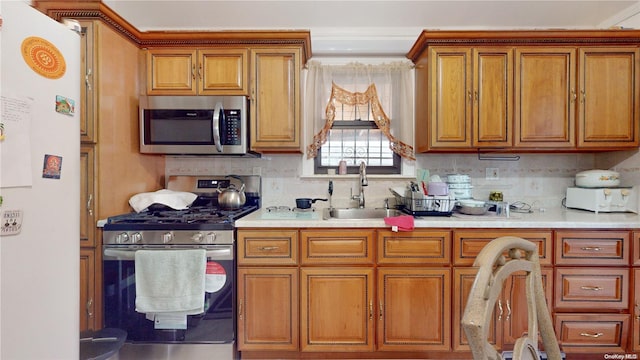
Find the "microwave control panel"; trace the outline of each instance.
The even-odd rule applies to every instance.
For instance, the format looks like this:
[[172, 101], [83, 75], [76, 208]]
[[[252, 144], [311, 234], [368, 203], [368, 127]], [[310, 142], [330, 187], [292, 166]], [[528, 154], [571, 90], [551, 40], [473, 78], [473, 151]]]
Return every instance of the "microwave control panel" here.
[[241, 145], [242, 141], [241, 136], [242, 123], [241, 110], [237, 109], [224, 109], [224, 119], [220, 125], [220, 133], [222, 145]]

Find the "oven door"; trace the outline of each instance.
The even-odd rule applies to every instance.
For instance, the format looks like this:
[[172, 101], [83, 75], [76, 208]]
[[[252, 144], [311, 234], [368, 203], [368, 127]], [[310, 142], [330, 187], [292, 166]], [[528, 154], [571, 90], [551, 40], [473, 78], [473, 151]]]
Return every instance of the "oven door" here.
[[[128, 333], [127, 342], [168, 343], [232, 343], [235, 339], [235, 276], [234, 249], [233, 245], [207, 245], [207, 270], [205, 288], [205, 313], [187, 316], [187, 329], [156, 328], [154, 321], [147, 319], [146, 314], [135, 311], [136, 288], [135, 283], [135, 251], [141, 249], [108, 246], [104, 247], [103, 261], [104, 323], [105, 327], [124, 329]], [[175, 250], [175, 246], [169, 249]]]

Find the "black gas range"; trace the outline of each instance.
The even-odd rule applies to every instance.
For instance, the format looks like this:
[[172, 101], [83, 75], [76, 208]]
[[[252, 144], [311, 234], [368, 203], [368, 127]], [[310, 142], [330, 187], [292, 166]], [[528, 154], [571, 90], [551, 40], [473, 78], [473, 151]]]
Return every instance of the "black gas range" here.
[[[166, 188], [170, 190], [191, 192], [197, 195], [196, 199], [187, 209], [177, 210], [161, 204], [154, 204], [140, 212], [133, 212], [109, 217], [103, 228], [103, 245], [162, 245], [215, 244], [228, 243], [233, 240], [231, 234], [221, 235], [228, 231], [233, 231], [236, 220], [260, 208], [260, 200], [261, 180], [259, 176], [249, 175], [245, 176], [170, 176], [167, 180]], [[224, 189], [230, 186], [240, 188], [244, 183], [246, 202], [242, 207], [235, 209], [229, 209], [218, 206], [218, 189]]]
[[[127, 339], [119, 354], [120, 360], [194, 358], [237, 359], [235, 342], [236, 336], [236, 283], [235, 238], [234, 221], [260, 208], [260, 196], [261, 180], [259, 176], [172, 176], [167, 179], [166, 188], [170, 190], [196, 193], [196, 200], [185, 210], [176, 210], [155, 203], [145, 210], [109, 217], [103, 229], [103, 302], [105, 327], [124, 329], [127, 333]], [[152, 314], [144, 314], [136, 311], [136, 273], [137, 253], [146, 252], [194, 250], [205, 250], [206, 266], [204, 302], [205, 308], [203, 314], [177, 315], [168, 319]], [[238, 209], [224, 209], [217, 204], [218, 188], [223, 189], [233, 185], [239, 190], [244, 182], [246, 203]]]

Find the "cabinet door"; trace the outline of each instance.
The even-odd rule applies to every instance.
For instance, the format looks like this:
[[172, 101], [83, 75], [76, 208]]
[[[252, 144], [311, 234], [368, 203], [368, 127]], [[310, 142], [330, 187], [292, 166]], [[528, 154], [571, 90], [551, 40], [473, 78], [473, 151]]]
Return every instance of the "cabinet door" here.
[[[528, 303], [526, 293], [526, 272], [512, 274], [505, 282], [505, 286], [503, 290], [503, 328], [502, 349], [512, 349], [517, 339], [527, 334], [529, 321], [527, 311]], [[553, 270], [549, 268], [541, 268], [542, 284], [545, 291], [545, 296], [547, 304], [547, 310], [552, 314]], [[541, 338], [539, 335], [538, 339], [541, 345]]]
[[373, 268], [343, 267], [345, 268], [301, 268], [301, 319], [300, 323], [301, 335], [301, 351], [374, 351], [374, 289]]
[[298, 345], [298, 268], [242, 268], [238, 269], [238, 350], [298, 350]]
[[[463, 317], [469, 295], [477, 274], [478, 268], [474, 267], [465, 267], [463, 268], [454, 268], [453, 293], [453, 336], [452, 343], [454, 351], [470, 351], [469, 343], [463, 330], [460, 324]], [[499, 349], [501, 344], [497, 341], [502, 337], [502, 327], [499, 322], [503, 320], [499, 316], [498, 304], [496, 304], [490, 323], [487, 339], [488, 343]]]
[[82, 145], [80, 155], [80, 247], [92, 247], [96, 246], [96, 232], [95, 209], [95, 201], [94, 197], [95, 191], [95, 154], [93, 145]]
[[440, 268], [436, 269], [414, 268], [378, 268], [378, 350], [416, 351], [437, 350], [448, 350], [450, 346], [450, 331], [451, 321], [450, 270]]
[[580, 58], [579, 87], [579, 103], [578, 146], [582, 148], [596, 147], [603, 148], [610, 148], [639, 147], [638, 105], [640, 100], [638, 65], [640, 50], [635, 46], [624, 48], [580, 48], [579, 53]]
[[196, 95], [197, 85], [196, 50], [184, 49], [156, 49], [148, 51], [147, 58], [147, 94], [152, 95]]
[[473, 54], [473, 145], [480, 148], [491, 147], [512, 147], [513, 117], [513, 49], [509, 48], [475, 48]]
[[89, 330], [96, 330], [95, 303], [95, 258], [94, 249], [80, 249], [80, 281], [79, 285], [80, 291], [80, 331]]
[[640, 351], [640, 269], [636, 268], [633, 270], [634, 274], [634, 281], [633, 285], [634, 293], [634, 304], [632, 312], [633, 329], [632, 350], [637, 352]]
[[251, 49], [252, 66], [251, 87], [251, 149], [260, 152], [301, 152], [301, 128], [300, 91], [299, 87], [301, 67], [300, 48], [280, 48], [276, 49]]
[[198, 94], [203, 95], [248, 95], [248, 50], [244, 49], [215, 49], [213, 50], [200, 50], [198, 53], [198, 63], [197, 67], [198, 81]]
[[472, 114], [471, 110], [472, 98], [472, 53], [469, 47], [435, 47], [430, 50], [430, 82], [429, 86], [430, 98], [430, 148], [436, 149], [441, 148], [470, 148], [472, 144], [471, 134], [472, 128]]
[[97, 119], [96, 106], [97, 101], [94, 80], [96, 65], [94, 38], [94, 26], [93, 21], [82, 20], [84, 21], [79, 21], [82, 29], [81, 34], [81, 73], [80, 116], [81, 143], [94, 143], [97, 141], [96, 134], [96, 123]]
[[515, 146], [529, 148], [570, 148], [575, 146], [575, 113], [576, 87], [575, 75], [576, 63], [576, 48], [517, 48], [515, 66]]

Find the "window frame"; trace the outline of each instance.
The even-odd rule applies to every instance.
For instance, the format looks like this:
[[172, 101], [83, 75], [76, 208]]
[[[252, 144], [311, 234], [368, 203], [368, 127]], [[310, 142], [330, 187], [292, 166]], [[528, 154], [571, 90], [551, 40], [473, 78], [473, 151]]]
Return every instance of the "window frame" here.
[[[396, 153], [392, 151], [393, 166], [368, 166], [366, 171], [370, 174], [393, 175], [402, 175], [402, 161], [400, 156]], [[337, 120], [333, 122], [332, 129], [379, 129], [373, 120]], [[321, 165], [323, 145], [318, 150], [317, 156], [314, 159], [314, 175], [327, 174], [330, 169], [337, 169], [338, 165], [325, 166]], [[359, 163], [357, 164], [347, 165], [347, 174], [359, 174]]]

